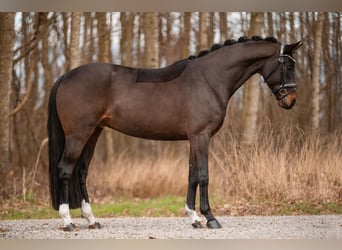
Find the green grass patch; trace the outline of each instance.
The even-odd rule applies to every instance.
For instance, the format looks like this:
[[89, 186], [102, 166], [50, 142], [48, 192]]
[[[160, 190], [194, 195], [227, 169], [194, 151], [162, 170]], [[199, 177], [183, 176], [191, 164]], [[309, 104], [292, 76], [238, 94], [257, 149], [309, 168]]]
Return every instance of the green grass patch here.
[[[93, 212], [96, 217], [112, 217], [129, 216], [136, 217], [149, 216], [153, 217], [168, 216], [182, 216], [184, 212], [180, 209], [184, 208], [185, 197], [169, 196], [165, 196], [167, 197], [143, 199], [132, 199], [124, 198], [118, 199], [114, 202], [107, 204], [92, 204], [92, 208]], [[0, 220], [7, 220], [30, 219], [44, 219], [59, 218], [58, 211], [53, 210], [48, 204], [36, 206], [33, 202], [17, 202], [7, 204], [2, 207], [0, 214]], [[80, 218], [80, 209], [75, 209], [71, 211], [71, 216], [75, 218]]]
[[[323, 202], [307, 202], [303, 201], [299, 202], [276, 202], [268, 201], [249, 203], [248, 202], [235, 204], [216, 197], [212, 197], [211, 202], [214, 214], [222, 216], [266, 215], [311, 215], [334, 214], [342, 214], [342, 207], [341, 203], [337, 201]], [[174, 216], [184, 216], [184, 211], [185, 197], [181, 196], [168, 196], [164, 197], [143, 199], [133, 198], [118, 198], [114, 201], [108, 204], [91, 204], [95, 217], [121, 217], [125, 216], [134, 217], [141, 217], [145, 216], [149, 217]], [[46, 219], [59, 218], [58, 211], [53, 210], [49, 204], [41, 204], [37, 205], [35, 201], [24, 201], [16, 199], [0, 204], [0, 220], [37, 219]], [[70, 211], [73, 218], [81, 218], [80, 209], [75, 209]], [[200, 206], [197, 204], [197, 208]]]
[[94, 214], [100, 217], [123, 216], [131, 216], [135, 217], [148, 216], [158, 217], [159, 216], [179, 216], [180, 209], [184, 207], [184, 197], [169, 196], [165, 197], [158, 198], [140, 199], [130, 199], [124, 198], [117, 201], [109, 204], [99, 205], [95, 204], [92, 206]]
[[57, 218], [58, 214], [58, 212], [48, 207], [40, 207], [38, 208], [31, 205], [27, 205], [26, 207], [22, 207], [18, 208], [18, 207], [14, 208], [10, 208], [1, 212], [0, 217], [1, 220], [10, 220], [29, 219], [44, 219]]
[[314, 202], [307, 202], [301, 201], [303, 202], [285, 203], [281, 204], [280, 207], [280, 214], [289, 215], [313, 215], [332, 214], [342, 214], [342, 207], [341, 203], [333, 201], [320, 203]]

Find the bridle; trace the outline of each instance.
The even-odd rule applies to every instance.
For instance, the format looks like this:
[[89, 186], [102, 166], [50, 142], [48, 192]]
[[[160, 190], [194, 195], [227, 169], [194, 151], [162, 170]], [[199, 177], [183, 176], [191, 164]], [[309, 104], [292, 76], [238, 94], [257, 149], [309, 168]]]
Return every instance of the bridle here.
[[269, 74], [265, 77], [264, 76], [264, 81], [267, 82], [271, 75], [275, 73], [278, 68], [279, 68], [280, 78], [280, 84], [275, 86], [271, 89], [272, 93], [276, 98], [278, 100], [280, 100], [284, 98], [291, 93], [296, 91], [297, 86], [295, 82], [288, 82], [284, 73], [285, 62], [285, 58], [288, 58], [295, 63], [296, 62], [294, 58], [289, 55], [283, 54], [283, 48], [282, 46], [281, 51], [277, 64]]

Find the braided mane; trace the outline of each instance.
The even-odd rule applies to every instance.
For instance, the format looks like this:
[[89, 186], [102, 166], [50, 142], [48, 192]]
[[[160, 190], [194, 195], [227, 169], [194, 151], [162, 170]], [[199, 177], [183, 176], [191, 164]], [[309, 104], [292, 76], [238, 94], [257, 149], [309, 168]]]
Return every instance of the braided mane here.
[[238, 39], [239, 40], [231, 39], [227, 40], [222, 44], [213, 44], [209, 50], [203, 50], [199, 52], [197, 56], [193, 55], [189, 56], [188, 58], [189, 60], [193, 60], [200, 57], [204, 56], [213, 51], [215, 51], [221, 48], [226, 46], [230, 46], [239, 43], [243, 43], [249, 41], [265, 41], [275, 43], [277, 43], [277, 39], [273, 37], [269, 37], [263, 38], [259, 36], [252, 36], [251, 38], [244, 36], [243, 36]]

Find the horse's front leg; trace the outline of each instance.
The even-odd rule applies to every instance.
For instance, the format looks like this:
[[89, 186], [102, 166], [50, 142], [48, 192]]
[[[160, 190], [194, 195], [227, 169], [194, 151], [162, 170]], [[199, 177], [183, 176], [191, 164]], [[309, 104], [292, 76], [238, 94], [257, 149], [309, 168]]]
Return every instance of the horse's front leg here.
[[[207, 222], [206, 224], [208, 228], [221, 228], [220, 224], [215, 218], [212, 214], [209, 203], [208, 192], [209, 177], [208, 172], [208, 154], [210, 139], [209, 133], [203, 133], [196, 136], [190, 140], [190, 163], [191, 161], [195, 164], [190, 167], [189, 180], [189, 190], [197, 192], [196, 191], [197, 184], [195, 187], [194, 183], [197, 183], [199, 185], [200, 195], [200, 208], [201, 214], [205, 216]], [[187, 206], [193, 205], [193, 207], [189, 207], [194, 211], [194, 203], [195, 198], [192, 197], [192, 192], [188, 192]], [[190, 187], [192, 183], [192, 188]], [[191, 178], [192, 182], [190, 182]], [[192, 217], [195, 218], [195, 216]]]
[[191, 218], [192, 222], [192, 226], [195, 228], [202, 228], [201, 218], [197, 215], [195, 208], [196, 197], [196, 193], [198, 184], [198, 176], [197, 165], [196, 165], [192, 147], [190, 147], [190, 154], [189, 167], [188, 188], [187, 198], [186, 203], [185, 210], [187, 215]]

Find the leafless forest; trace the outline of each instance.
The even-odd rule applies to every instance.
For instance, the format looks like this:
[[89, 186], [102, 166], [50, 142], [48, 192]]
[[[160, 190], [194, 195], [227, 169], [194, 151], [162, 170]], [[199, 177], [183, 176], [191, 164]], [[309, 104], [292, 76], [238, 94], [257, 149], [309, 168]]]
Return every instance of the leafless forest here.
[[[291, 12], [287, 13], [229, 13], [225, 12], [119, 13], [67, 13], [53, 12], [45, 13], [33, 12], [28, 13], [0, 13], [0, 116], [0, 188], [4, 197], [35, 198], [49, 203], [47, 143], [47, 105], [50, 90], [55, 80], [62, 74], [79, 65], [96, 61], [143, 67], [162, 67], [229, 39], [237, 39], [241, 36], [274, 36], [284, 44], [302, 40], [304, 44], [296, 54], [296, 78], [298, 86], [297, 105], [290, 111], [280, 109], [260, 75], [253, 77], [235, 94], [228, 105], [226, 120], [220, 132], [214, 137], [210, 152], [210, 193], [232, 200], [285, 200], [342, 201], [342, 13]], [[188, 142], [158, 142], [132, 138], [108, 129], [100, 137], [90, 169], [88, 182], [91, 199], [97, 203], [115, 196], [137, 197], [141, 198], [166, 195], [185, 195], [187, 188], [188, 158]]]

